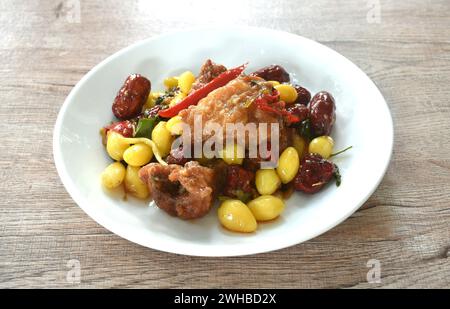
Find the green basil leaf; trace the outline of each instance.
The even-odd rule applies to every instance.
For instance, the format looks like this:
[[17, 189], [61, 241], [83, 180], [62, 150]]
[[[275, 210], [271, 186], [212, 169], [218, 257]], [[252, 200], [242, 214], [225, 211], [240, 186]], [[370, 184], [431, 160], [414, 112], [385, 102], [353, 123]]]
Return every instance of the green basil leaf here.
[[302, 121], [299, 126], [299, 131], [298, 129], [300, 136], [301, 136], [307, 140], [313, 139], [311, 138], [313, 137], [312, 135], [310, 121], [309, 119], [306, 119]]
[[342, 179], [339, 169], [337, 165], [334, 165], [335, 169], [334, 171], [334, 175], [336, 182], [336, 186], [338, 186], [338, 188], [341, 184]]
[[159, 105], [163, 103], [163, 102], [166, 97], [165, 95], [163, 95], [159, 96], [157, 99], [156, 97], [155, 104], [155, 105]]
[[238, 199], [245, 203], [246, 203], [251, 200], [251, 194], [246, 192], [244, 192], [241, 190], [237, 190], [234, 192], [237, 198]]

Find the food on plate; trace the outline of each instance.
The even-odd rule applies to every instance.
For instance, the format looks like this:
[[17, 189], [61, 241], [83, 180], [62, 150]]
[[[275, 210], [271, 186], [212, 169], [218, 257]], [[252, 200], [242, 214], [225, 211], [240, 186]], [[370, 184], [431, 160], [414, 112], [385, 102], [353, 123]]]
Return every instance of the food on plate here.
[[156, 204], [170, 214], [185, 219], [190, 219], [202, 217], [210, 210], [220, 187], [222, 174], [217, 166], [214, 168], [201, 166], [197, 161], [191, 161], [182, 166], [174, 164], [166, 165], [162, 165], [158, 163], [152, 163], [142, 168], [139, 173], [140, 178], [147, 184], [151, 194]]
[[313, 131], [316, 136], [329, 135], [335, 122], [336, 115], [335, 112], [335, 102], [333, 96], [327, 92], [323, 91], [316, 94], [311, 100], [309, 107], [310, 113], [309, 118], [311, 123], [311, 127]]
[[272, 220], [278, 217], [283, 211], [285, 206], [284, 201], [280, 198], [276, 196], [270, 195], [261, 195], [248, 203], [249, 208], [252, 213], [257, 221], [267, 221]]
[[337, 165], [325, 159], [318, 154], [314, 154], [308, 153], [303, 158], [301, 165], [300, 171], [296, 176], [294, 180], [294, 185], [297, 190], [302, 191], [306, 193], [316, 193], [334, 177], [335, 177], [337, 186], [339, 186], [341, 181], [341, 177]]
[[146, 199], [149, 195], [149, 191], [146, 184], [141, 180], [139, 176], [139, 171], [140, 169], [141, 168], [129, 165], [127, 167], [125, 176], [124, 181], [125, 191], [138, 198], [142, 199]]
[[153, 153], [151, 147], [143, 143], [138, 143], [136, 144], [131, 146], [127, 148], [123, 154], [123, 159], [127, 164], [132, 166], [139, 167], [145, 165], [150, 162], [153, 156]]
[[118, 93], [116, 97], [112, 106], [112, 110], [114, 115], [119, 119], [130, 119], [138, 115], [141, 111], [142, 107], [145, 103], [150, 92], [151, 84], [149, 80], [139, 74], [132, 74], [126, 79], [124, 84]]
[[116, 162], [112, 163], [102, 172], [101, 177], [102, 184], [103, 184], [105, 188], [109, 189], [113, 189], [121, 185], [125, 177], [126, 171], [125, 167], [119, 162]]
[[278, 164], [276, 170], [282, 182], [282, 183], [286, 184], [290, 182], [296, 175], [298, 171], [300, 163], [299, 160], [299, 155], [294, 147], [287, 147], [282, 153], [278, 161]]
[[265, 67], [264, 67], [252, 73], [251, 75], [260, 77], [261, 78], [267, 81], [275, 81], [279, 83], [287, 83], [291, 80], [289, 74], [282, 66], [278, 65], [270, 65]]
[[269, 169], [261, 169], [256, 172], [255, 177], [255, 185], [257, 190], [259, 194], [264, 195], [269, 195], [275, 193], [277, 189], [281, 186], [281, 180], [277, 173], [275, 169]]
[[198, 76], [192, 86], [192, 90], [196, 90], [202, 87], [213, 80], [213, 79], [217, 77], [222, 73], [228, 70], [227, 69], [224, 65], [217, 64], [208, 59], [202, 66], [200, 69], [200, 72]]
[[297, 93], [297, 97], [295, 103], [297, 103], [307, 106], [311, 99], [311, 95], [309, 91], [305, 88], [298, 85], [293, 85]]
[[294, 86], [287, 84], [278, 84], [280, 85], [275, 85], [274, 88], [278, 91], [280, 100], [285, 102], [286, 103], [294, 103], [297, 99], [297, 95], [298, 97], [297, 91], [294, 87]]
[[[201, 99], [205, 98], [208, 94], [214, 90], [218, 89], [225, 86], [229, 82], [238, 77], [242, 73], [245, 68], [245, 65], [228, 70], [220, 74], [209, 82], [196, 89], [189, 94], [189, 96], [178, 102], [175, 102], [178, 104], [170, 104], [169, 108], [159, 111], [159, 115], [166, 118], [175, 116], [181, 111], [189, 107], [189, 106], [196, 105]], [[181, 93], [183, 93], [180, 88]]]
[[218, 209], [218, 217], [220, 222], [223, 226], [229, 230], [237, 232], [243, 232], [247, 233], [254, 232], [257, 228], [257, 222], [255, 217], [248, 206], [240, 200], [229, 199], [223, 202]]
[[324, 159], [328, 159], [331, 155], [333, 150], [334, 144], [334, 140], [329, 136], [320, 136], [315, 138], [310, 142], [309, 147], [309, 152], [321, 155]]
[[318, 192], [334, 178], [338, 186], [341, 181], [339, 169], [330, 159], [350, 148], [333, 153], [335, 143], [331, 135], [336, 118], [336, 102], [332, 95], [325, 91], [320, 91], [311, 98], [311, 92], [302, 85], [292, 82], [289, 73], [280, 65], [270, 65], [249, 74], [245, 73], [248, 63], [229, 69], [208, 59], [201, 67], [197, 76], [191, 71], [181, 71], [179, 75], [164, 78], [164, 91], [152, 91], [150, 80], [138, 73], [128, 76], [113, 101], [112, 110], [117, 120], [101, 129], [102, 141], [113, 162], [101, 173], [101, 182], [106, 189], [113, 189], [122, 185], [126, 193], [141, 199], [151, 198], [158, 207], [170, 215], [185, 219], [201, 218], [210, 212], [218, 200], [222, 203], [217, 210], [218, 220], [223, 227], [231, 231], [249, 233], [257, 230], [259, 222], [274, 220], [282, 214], [285, 208], [285, 200], [295, 191], [311, 194]]

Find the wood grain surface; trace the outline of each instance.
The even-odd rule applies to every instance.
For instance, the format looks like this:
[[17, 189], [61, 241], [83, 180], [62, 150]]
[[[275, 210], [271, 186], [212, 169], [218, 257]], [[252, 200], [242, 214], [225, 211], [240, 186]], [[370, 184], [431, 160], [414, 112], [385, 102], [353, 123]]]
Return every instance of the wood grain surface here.
[[[176, 1], [53, 1], [1, 0], [0, 5], [0, 92], [1, 96], [0, 115], [2, 150], [0, 154], [0, 288], [80, 287], [117, 288], [143, 287], [154, 288], [174, 287], [211, 288], [335, 288], [450, 287], [450, 40], [450, 2], [446, 0], [420, 1], [370, 1], [358, 0], [344, 1]], [[260, 26], [288, 31], [316, 40], [338, 51], [361, 67], [377, 84], [389, 104], [395, 122], [395, 143], [392, 161], [385, 177], [378, 189], [362, 208], [343, 223], [321, 236], [299, 245], [270, 253], [234, 258], [203, 258], [182, 256], [155, 251], [129, 242], [107, 231], [87, 216], [72, 200], [59, 180], [52, 158], [52, 130], [60, 107], [75, 83], [93, 66], [112, 53], [132, 43], [164, 32], [188, 27], [226, 24]], [[379, 259], [381, 267], [381, 283], [369, 283], [367, 261]], [[80, 283], [67, 280], [68, 262], [74, 259], [80, 262], [81, 274]], [[380, 15], [373, 14], [372, 3], [380, 5]]]

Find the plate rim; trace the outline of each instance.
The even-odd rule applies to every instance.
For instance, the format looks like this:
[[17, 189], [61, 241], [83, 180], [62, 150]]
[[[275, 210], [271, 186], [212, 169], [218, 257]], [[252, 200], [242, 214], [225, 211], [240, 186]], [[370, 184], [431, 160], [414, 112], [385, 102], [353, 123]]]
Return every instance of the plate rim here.
[[[54, 126], [52, 143], [54, 163], [57, 170], [58, 175], [66, 190], [77, 205], [92, 219], [109, 231], [129, 241], [140, 245], [144, 247], [164, 252], [190, 256], [214, 257], [241, 256], [271, 252], [296, 245], [317, 237], [322, 234], [332, 229], [347, 219], [369, 199], [379, 186], [384, 177], [392, 159], [394, 140], [394, 125], [392, 115], [386, 100], [377, 86], [371, 78], [353, 62], [341, 54], [329, 47], [311, 39], [290, 32], [261, 27], [243, 26], [215, 26], [213, 27], [195, 27], [179, 30], [173, 30], [138, 41], [119, 50], [110, 55], [90, 69], [76, 84], [71, 90], [61, 106]], [[138, 47], [171, 35], [188, 32], [211, 31], [267, 31], [273, 34], [280, 34], [295, 37], [326, 49], [345, 62], [354, 67], [354, 69], [365, 76], [370, 84], [383, 100], [383, 106], [386, 110], [389, 119], [384, 120], [389, 124], [388, 132], [390, 136], [388, 147], [388, 156], [383, 169], [375, 184], [364, 198], [332, 224], [322, 228], [304, 238], [300, 237], [291, 239], [292, 241], [275, 243], [271, 247], [258, 248], [251, 246], [243, 247], [238, 250], [233, 251], [225, 249], [226, 250], [201, 250], [197, 252], [193, 252], [193, 250], [186, 250], [184, 246], [178, 247], [170, 246], [150, 245], [142, 240], [134, 238], [124, 230], [117, 231], [110, 222], [90, 209], [90, 203], [81, 193], [70, 179], [62, 158], [62, 151], [59, 143], [62, 131], [63, 121], [64, 116], [73, 98], [85, 82], [101, 68], [114, 59], [129, 51]]]

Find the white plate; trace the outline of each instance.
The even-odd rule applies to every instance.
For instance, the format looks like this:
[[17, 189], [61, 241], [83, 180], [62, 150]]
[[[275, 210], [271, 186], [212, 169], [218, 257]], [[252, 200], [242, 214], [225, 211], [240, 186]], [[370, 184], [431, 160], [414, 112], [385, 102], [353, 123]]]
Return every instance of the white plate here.
[[[55, 163], [61, 179], [68, 192], [80, 207], [97, 222], [109, 230], [124, 238], [147, 247], [174, 253], [202, 256], [230, 256], [260, 253], [295, 245], [324, 233], [347, 218], [367, 200], [379, 184], [389, 163], [393, 144], [393, 124], [387, 104], [374, 83], [354, 64], [336, 52], [318, 43], [293, 34], [261, 28], [234, 27], [199, 29], [172, 33], [148, 39], [121, 50], [94, 67], [73, 89], [62, 106], [55, 125], [53, 145]], [[230, 68], [249, 61], [247, 72], [274, 63], [284, 66], [294, 79], [315, 93], [321, 90], [328, 90], [334, 95], [337, 105], [337, 119], [333, 134], [337, 150], [353, 144], [353, 149], [335, 158], [334, 162], [340, 167], [343, 181], [340, 187], [331, 184], [315, 195], [295, 194], [288, 200], [285, 211], [275, 222], [260, 224], [256, 232], [248, 235], [229, 232], [220, 226], [214, 208], [205, 218], [189, 221], [185, 221], [171, 217], [156, 207], [131, 198], [124, 202], [119, 193], [110, 195], [102, 189], [99, 180], [100, 173], [111, 162], [100, 140], [99, 129], [113, 119], [111, 105], [118, 90], [127, 76], [132, 73], [140, 73], [152, 80], [152, 90], [163, 89], [162, 81], [165, 77], [175, 75], [187, 70], [197, 73], [201, 65], [207, 57]]]

